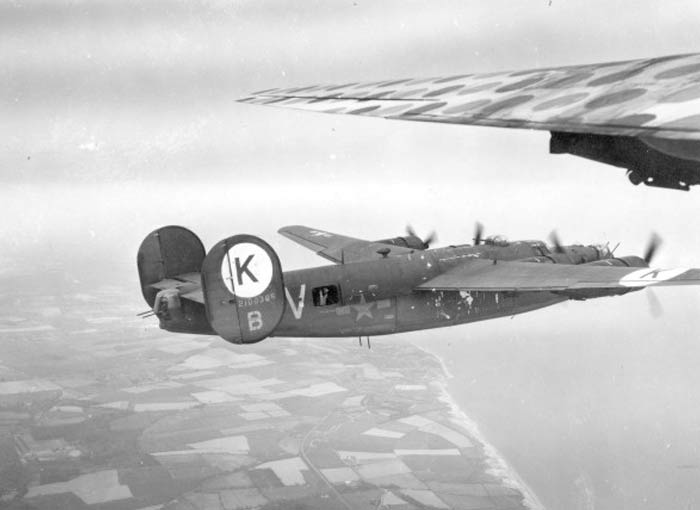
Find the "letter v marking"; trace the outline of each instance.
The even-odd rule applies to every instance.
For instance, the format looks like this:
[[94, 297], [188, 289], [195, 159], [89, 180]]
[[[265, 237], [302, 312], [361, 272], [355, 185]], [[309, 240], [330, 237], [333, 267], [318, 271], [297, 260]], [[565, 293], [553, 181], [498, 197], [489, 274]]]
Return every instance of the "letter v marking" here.
[[285, 293], [288, 304], [289, 304], [295, 319], [299, 320], [302, 316], [304, 305], [305, 290], [306, 286], [305, 284], [301, 284], [298, 299], [298, 303], [295, 303], [287, 287], [285, 287]]

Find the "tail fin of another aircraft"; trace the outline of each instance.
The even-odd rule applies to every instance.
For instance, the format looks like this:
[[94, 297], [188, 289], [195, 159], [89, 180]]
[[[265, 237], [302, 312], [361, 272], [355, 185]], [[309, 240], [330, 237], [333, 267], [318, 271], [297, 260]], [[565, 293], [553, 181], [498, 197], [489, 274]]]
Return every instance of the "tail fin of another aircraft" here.
[[204, 300], [209, 323], [219, 336], [230, 342], [239, 344], [259, 342], [272, 333], [281, 320], [285, 305], [283, 277], [280, 262], [273, 248], [259, 238], [249, 235], [235, 235], [219, 242], [209, 251], [202, 264], [201, 273]]

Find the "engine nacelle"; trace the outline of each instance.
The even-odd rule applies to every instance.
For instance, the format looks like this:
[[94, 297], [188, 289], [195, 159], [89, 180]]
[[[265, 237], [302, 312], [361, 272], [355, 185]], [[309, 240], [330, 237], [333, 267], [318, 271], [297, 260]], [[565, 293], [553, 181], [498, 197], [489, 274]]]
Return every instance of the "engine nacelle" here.
[[562, 246], [562, 252], [558, 252], [554, 250], [544, 255], [531, 257], [520, 260], [524, 262], [544, 263], [567, 264], [591, 264], [597, 262], [602, 262], [597, 265], [611, 265], [604, 262], [610, 259], [610, 253], [607, 247], [591, 245], [587, 246], [579, 245]]
[[627, 169], [630, 181], [636, 185], [644, 182], [646, 185], [687, 191], [691, 185], [700, 184], [700, 162], [688, 156], [697, 154], [698, 141], [656, 141], [652, 137], [647, 141], [636, 137], [557, 132], [551, 131], [550, 154], [568, 154]]
[[417, 236], [413, 235], [409, 235], [405, 236], [379, 240], [373, 242], [379, 243], [419, 250], [424, 250], [428, 248], [428, 245], [421, 239]]
[[[585, 300], [591, 298], [623, 295], [631, 291], [641, 290], [643, 287], [637, 288], [629, 288], [607, 289], [603, 290], [599, 289], [586, 289], [559, 292], [563, 295], [575, 300]], [[635, 256], [623, 256], [625, 257], [603, 259], [588, 263], [583, 265], [592, 266], [632, 267], [648, 267], [647, 263], [643, 258]]]
[[531, 257], [519, 260], [520, 262], [543, 263], [547, 263], [554, 264], [559, 262], [553, 257], [549, 256], [534, 256], [536, 257]]
[[598, 266], [606, 266], [629, 267], [648, 267], [648, 265], [644, 259], [640, 257], [634, 256], [625, 256], [623, 257], [606, 259], [592, 262], [585, 265]]
[[571, 245], [564, 247], [564, 253], [559, 255], [565, 255], [573, 264], [587, 264], [607, 260], [610, 256], [609, 251], [604, 247], [592, 245]]

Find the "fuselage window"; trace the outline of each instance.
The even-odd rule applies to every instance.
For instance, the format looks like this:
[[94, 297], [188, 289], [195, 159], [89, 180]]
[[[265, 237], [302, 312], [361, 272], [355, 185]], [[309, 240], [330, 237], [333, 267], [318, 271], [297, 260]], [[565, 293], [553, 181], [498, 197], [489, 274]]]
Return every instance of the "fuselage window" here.
[[312, 297], [314, 306], [326, 306], [335, 305], [340, 302], [340, 293], [337, 285], [328, 285], [324, 286], [313, 288], [312, 293]]

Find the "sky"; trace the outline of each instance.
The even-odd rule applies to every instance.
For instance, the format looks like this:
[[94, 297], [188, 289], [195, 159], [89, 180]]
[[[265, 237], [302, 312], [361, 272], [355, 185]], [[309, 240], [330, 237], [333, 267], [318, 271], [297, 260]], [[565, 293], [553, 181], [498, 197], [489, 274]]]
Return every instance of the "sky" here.
[[696, 195], [630, 187], [621, 171], [572, 157], [547, 155], [547, 133], [406, 123], [278, 110], [235, 103], [252, 90], [323, 82], [440, 75], [627, 59], [693, 51], [700, 8], [697, 2], [543, 1], [368, 2], [356, 1], [115, 2], [99, 1], [4, 2], [0, 7], [0, 173], [5, 217], [0, 230], [10, 249], [26, 254], [26, 243], [43, 246], [78, 245], [89, 250], [109, 245], [116, 262], [132, 255], [141, 237], [161, 223], [183, 223], [201, 233], [206, 245], [237, 231], [259, 233], [289, 254], [292, 268], [313, 262], [274, 233], [283, 223], [309, 223], [363, 238], [400, 234], [408, 221], [423, 232], [436, 228], [444, 244], [467, 241], [477, 219], [485, 223], [488, 232], [516, 238], [543, 238], [555, 227], [567, 242], [621, 241], [624, 248], [638, 253], [652, 230], [659, 230], [666, 242], [664, 261], [687, 264], [698, 245], [698, 236], [676, 220], [694, 214]]
[[[304, 224], [371, 240], [402, 234], [409, 222], [420, 234], [436, 229], [441, 245], [470, 242], [475, 221], [483, 222], [487, 234], [504, 234], [512, 239], [544, 239], [555, 228], [564, 243], [620, 242], [619, 255], [642, 253], [651, 233], [658, 232], [665, 241], [655, 260], [662, 266], [700, 266], [700, 235], [694, 221], [700, 209], [697, 189], [688, 193], [630, 186], [622, 170], [573, 157], [548, 155], [548, 133], [335, 116], [246, 105], [234, 101], [257, 89], [465, 73], [488, 72], [653, 57], [697, 51], [698, 0], [7, 1], [0, 4], [0, 274], [63, 270], [78, 278], [89, 277], [134, 286], [134, 312], [143, 311], [136, 282], [136, 252], [143, 236], [163, 224], [182, 224], [198, 232], [207, 247], [228, 235], [250, 233], [264, 237], [279, 253], [284, 270], [325, 263], [275, 233], [284, 224]], [[591, 486], [610, 507], [621, 507], [613, 495], [605, 499], [605, 482], [585, 479], [605, 462], [608, 476], [615, 466], [646, 463], [656, 450], [639, 459], [631, 452], [653, 436], [659, 445], [672, 417], [679, 416], [675, 437], [687, 438], [700, 426], [691, 402], [700, 352], [693, 341], [700, 299], [692, 289], [660, 289], [656, 292], [666, 311], [662, 319], [650, 319], [644, 295], [583, 303], [573, 303], [523, 317], [522, 321], [498, 321], [452, 329], [438, 336], [420, 333], [409, 338], [452, 355], [467, 374], [459, 382], [479, 381], [467, 397], [519, 467], [549, 465], [565, 443], [575, 445], [585, 467], [560, 466], [562, 474], [582, 470], [585, 487]], [[497, 393], [513, 409], [526, 401], [521, 430], [539, 438], [540, 457], [508, 442], [514, 431], [494, 425], [504, 420], [503, 408], [478, 398], [485, 391]], [[625, 434], [619, 410], [633, 409], [634, 441], [612, 448], [613, 458], [598, 457], [590, 451]], [[547, 412], [553, 402], [562, 407], [560, 421]], [[556, 440], [546, 441], [536, 431], [547, 427]], [[637, 485], [647, 484], [646, 470], [638, 470]], [[453, 351], [456, 342], [469, 342], [467, 350]], [[600, 404], [596, 421], [587, 417]]]

